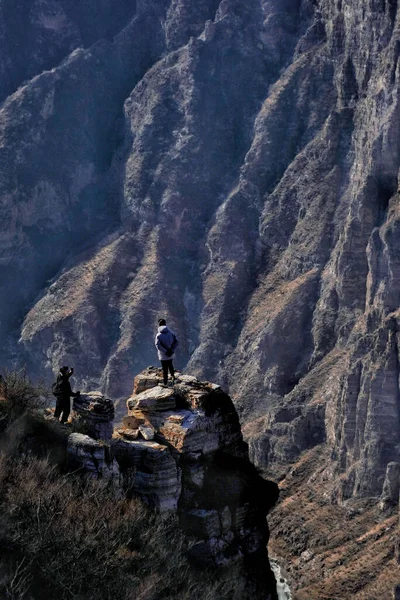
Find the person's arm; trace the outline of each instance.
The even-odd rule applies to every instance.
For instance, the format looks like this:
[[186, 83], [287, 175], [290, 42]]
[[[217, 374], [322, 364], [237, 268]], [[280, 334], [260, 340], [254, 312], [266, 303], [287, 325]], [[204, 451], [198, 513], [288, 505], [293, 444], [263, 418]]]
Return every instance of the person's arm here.
[[74, 392], [72, 390], [71, 385], [69, 381], [69, 378], [73, 375], [74, 371], [73, 367], [71, 367], [67, 375], [67, 379], [69, 391], [69, 395], [73, 397], [81, 396], [80, 395], [80, 391]]
[[173, 336], [174, 340], [171, 346], [171, 350], [174, 351], [177, 347], [179, 344], [179, 342], [176, 335], [173, 332]]
[[164, 353], [169, 349], [165, 347], [160, 338], [161, 336], [161, 334], [157, 334], [155, 344], [158, 350], [159, 350]]

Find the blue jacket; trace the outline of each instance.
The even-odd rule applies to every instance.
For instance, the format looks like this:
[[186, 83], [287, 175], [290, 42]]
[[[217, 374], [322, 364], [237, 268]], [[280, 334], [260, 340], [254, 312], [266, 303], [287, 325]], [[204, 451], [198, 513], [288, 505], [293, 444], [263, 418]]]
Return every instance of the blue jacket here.
[[[166, 326], [162, 326], [158, 328], [158, 332], [155, 339], [155, 345], [157, 349], [158, 353], [158, 357], [160, 361], [165, 360], [170, 360], [174, 357], [174, 351], [178, 345], [178, 340], [175, 334]], [[170, 349], [173, 351], [170, 357], [165, 352]]]

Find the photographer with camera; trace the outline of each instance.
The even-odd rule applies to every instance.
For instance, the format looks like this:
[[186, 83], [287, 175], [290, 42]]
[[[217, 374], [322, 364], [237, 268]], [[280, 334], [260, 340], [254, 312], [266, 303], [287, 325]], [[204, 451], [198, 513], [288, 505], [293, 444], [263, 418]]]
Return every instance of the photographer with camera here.
[[54, 416], [58, 421], [61, 415], [61, 423], [65, 424], [67, 422], [71, 408], [70, 398], [79, 396], [80, 392], [73, 393], [69, 379], [73, 375], [74, 369], [67, 366], [62, 366], [56, 381], [52, 387], [53, 394], [56, 398], [56, 406]]

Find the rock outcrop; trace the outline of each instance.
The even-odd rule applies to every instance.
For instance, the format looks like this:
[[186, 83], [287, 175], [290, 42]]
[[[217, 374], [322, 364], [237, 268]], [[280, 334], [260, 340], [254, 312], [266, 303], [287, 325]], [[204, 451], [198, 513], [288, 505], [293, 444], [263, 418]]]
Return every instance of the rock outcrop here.
[[[196, 2], [157, 1], [102, 3], [90, 29], [88, 22], [89, 7], [71, 10], [63, 0], [30, 1], [25, 20], [32, 35], [23, 72], [12, 67], [21, 60], [1, 33], [5, 97], [0, 111], [1, 163], [0, 183], [1, 211], [0, 258], [3, 271], [0, 293], [2, 339], [19, 329], [33, 369], [57, 370], [61, 362], [82, 364], [79, 384], [119, 398], [127, 397], [131, 374], [153, 361], [153, 327], [161, 311], [168, 315], [180, 337], [180, 361], [193, 374], [221, 381], [230, 391], [248, 431], [253, 454], [263, 465], [295, 459], [303, 449], [326, 439], [341, 481], [334, 496], [341, 501], [351, 496], [381, 496], [388, 462], [399, 462], [400, 415], [398, 389], [398, 255], [396, 243], [399, 218], [398, 172], [399, 166], [398, 72], [400, 16], [396, 3], [357, 0], [351, 4], [327, 1], [204, 0]], [[4, 3], [4, 22], [15, 22], [15, 7]], [[11, 341], [2, 349], [12, 361], [16, 348]], [[36, 75], [16, 91], [19, 79]], [[7, 73], [20, 73], [13, 83]]]
[[[45, 374], [57, 372], [61, 363], [76, 364], [82, 389], [97, 389], [115, 398], [124, 399], [130, 391], [131, 375], [154, 361], [153, 328], [162, 312], [180, 336], [180, 366], [193, 375], [219, 382], [230, 393], [244, 424], [251, 455], [259, 466], [282, 472], [306, 450], [323, 443], [331, 459], [324, 467], [334, 480], [329, 490], [330, 499], [342, 504], [353, 498], [382, 498], [388, 465], [400, 462], [399, 323], [400, 123], [400, 7], [396, 0], [195, 0], [108, 1], [72, 6], [65, 0], [29, 0], [22, 21], [20, 2], [3, 1], [0, 8], [0, 73], [3, 77], [0, 93], [0, 291], [2, 362], [15, 363], [19, 336], [32, 372]], [[12, 40], [21, 30], [28, 31], [23, 51]]]
[[266, 515], [278, 498], [277, 485], [264, 480], [249, 461], [247, 445], [243, 441], [238, 416], [231, 399], [217, 385], [200, 381], [195, 377], [178, 374], [177, 383], [172, 387], [164, 387], [159, 384], [162, 374], [159, 369], [149, 368], [135, 378], [133, 395], [127, 400], [128, 414], [114, 432], [112, 440], [100, 439], [97, 423], [93, 427], [90, 413], [110, 415], [110, 401], [93, 393], [82, 396], [75, 408], [77, 415], [72, 423], [81, 425], [84, 418], [98, 438], [78, 433], [69, 435], [68, 452], [70, 465], [87, 471], [91, 476], [112, 480], [121, 489], [130, 497], [137, 496], [160, 511], [172, 511], [178, 515], [180, 525], [185, 532], [194, 538], [189, 554], [191, 559], [198, 567], [229, 567], [233, 565], [257, 592], [255, 597], [263, 597], [274, 588], [274, 578], [268, 566], [267, 542], [269, 537]]
[[186, 532], [201, 540], [190, 551], [198, 564], [223, 566], [252, 555], [257, 562], [264, 553], [268, 537], [265, 515], [277, 500], [277, 486], [262, 479], [249, 461], [247, 447], [243, 440], [237, 413], [230, 399], [217, 385], [201, 382], [193, 376], [179, 375], [176, 384], [171, 388], [160, 387], [161, 371], [154, 369], [148, 369], [135, 378], [134, 393], [127, 401], [128, 416], [123, 427], [116, 430], [111, 448], [120, 468], [124, 486], [162, 509], [177, 509], [181, 525]]
[[110, 454], [109, 449], [103, 442], [94, 439], [88, 435], [77, 433], [71, 433], [68, 438], [67, 455], [69, 467], [75, 469], [82, 470], [91, 477], [111, 481], [117, 485], [119, 481], [119, 472]]
[[113, 424], [115, 411], [113, 402], [98, 392], [90, 392], [88, 393], [82, 393], [78, 396], [74, 398], [73, 406], [74, 410], [74, 419], [75, 423], [80, 424], [86, 429], [89, 436], [94, 439], [109, 442], [112, 437], [114, 426]]
[[400, 463], [389, 463], [387, 466], [386, 473], [381, 499], [381, 508], [384, 509], [387, 507], [397, 506], [399, 504], [400, 486]]

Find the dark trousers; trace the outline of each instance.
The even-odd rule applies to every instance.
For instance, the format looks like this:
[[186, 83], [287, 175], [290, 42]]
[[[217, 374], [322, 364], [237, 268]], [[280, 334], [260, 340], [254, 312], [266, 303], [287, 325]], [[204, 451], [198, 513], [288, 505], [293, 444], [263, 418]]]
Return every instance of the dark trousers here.
[[61, 422], [64, 423], [67, 421], [70, 413], [70, 397], [58, 397], [56, 401], [56, 406], [54, 415], [58, 420], [61, 414]]
[[166, 386], [168, 382], [168, 370], [173, 378], [175, 373], [172, 359], [168, 360], [162, 360], [161, 362], [163, 373], [163, 381]]

